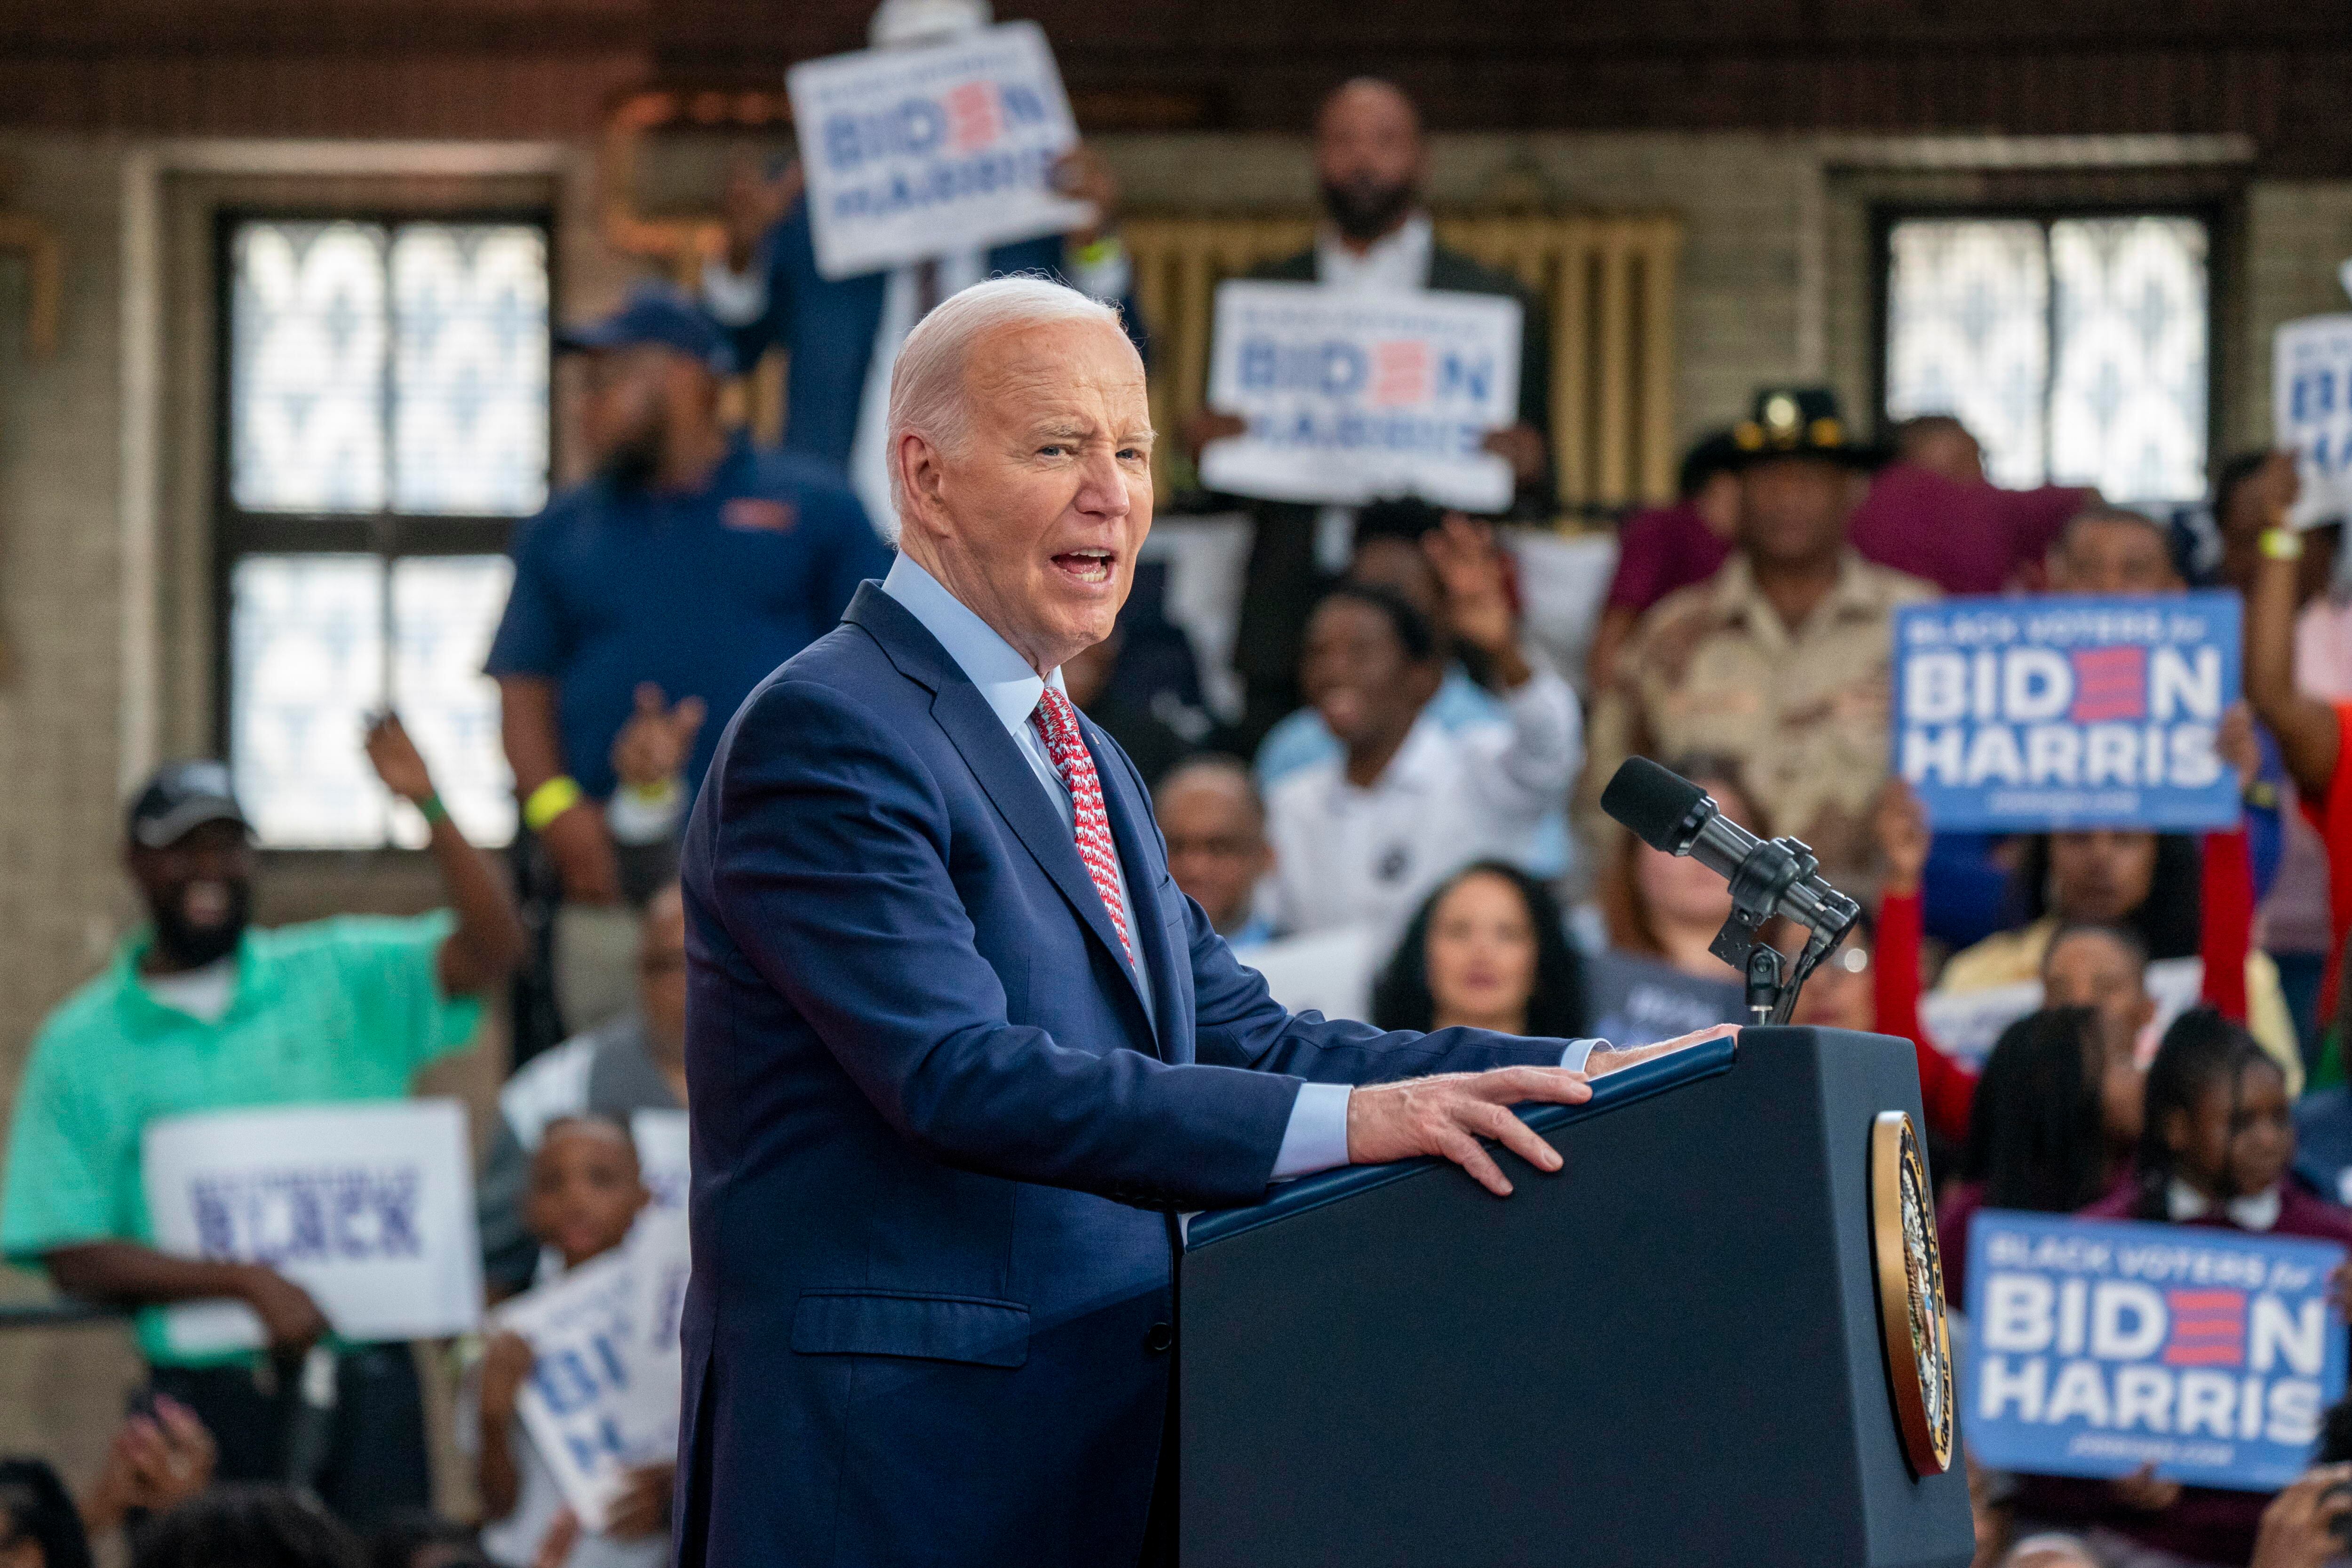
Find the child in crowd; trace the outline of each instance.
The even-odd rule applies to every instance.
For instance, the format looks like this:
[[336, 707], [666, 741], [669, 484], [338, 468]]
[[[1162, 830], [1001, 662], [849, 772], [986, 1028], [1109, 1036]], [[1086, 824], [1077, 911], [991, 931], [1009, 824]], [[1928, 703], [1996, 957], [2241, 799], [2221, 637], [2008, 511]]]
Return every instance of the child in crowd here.
[[[2168, 1031], [2149, 1069], [2133, 1181], [2082, 1211], [2086, 1217], [2178, 1224], [2320, 1239], [2352, 1247], [2352, 1213], [2312, 1196], [2286, 1179], [2296, 1143], [2285, 1075], [2251, 1034], [2206, 1007], [2183, 1015]], [[2256, 1493], [2181, 1486], [2145, 1471], [2110, 1483], [2047, 1477], [2024, 1477], [2016, 1509], [2020, 1519], [2080, 1527], [2126, 1550], [2153, 1550], [2192, 1563], [2246, 1563], [2252, 1555], [2266, 1499]]]
[[[673, 1466], [663, 1464], [642, 1467], [612, 1509], [603, 1533], [580, 1531], [552, 1474], [517, 1417], [517, 1402], [534, 1363], [530, 1344], [511, 1331], [491, 1339], [479, 1369], [477, 1482], [487, 1517], [481, 1541], [487, 1556], [509, 1568], [531, 1568], [546, 1556], [550, 1537], [578, 1537], [568, 1554], [558, 1558], [569, 1568], [656, 1568], [668, 1561], [667, 1519]], [[625, 1126], [607, 1117], [583, 1115], [551, 1121], [532, 1159], [524, 1211], [528, 1229], [568, 1271], [622, 1246], [650, 1195], [643, 1184], [635, 1147]]]

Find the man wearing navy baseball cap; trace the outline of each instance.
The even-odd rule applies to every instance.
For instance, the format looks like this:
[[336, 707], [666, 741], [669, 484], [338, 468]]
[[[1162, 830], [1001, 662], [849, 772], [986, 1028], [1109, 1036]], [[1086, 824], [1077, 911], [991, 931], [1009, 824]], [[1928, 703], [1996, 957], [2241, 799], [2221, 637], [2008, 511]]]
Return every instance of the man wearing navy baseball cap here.
[[559, 333], [557, 348], [584, 362], [581, 433], [597, 473], [558, 497], [516, 535], [514, 586], [486, 666], [501, 688], [504, 740], [525, 822], [544, 847], [562, 892], [554, 921], [556, 1003], [568, 1029], [588, 1028], [628, 1006], [637, 921], [630, 906], [670, 876], [676, 831], [723, 725], [762, 677], [835, 624], [860, 580], [884, 574], [890, 558], [854, 495], [829, 468], [806, 458], [757, 450], [722, 423], [718, 400], [730, 354], [722, 332], [679, 294], [647, 286], [610, 316]]

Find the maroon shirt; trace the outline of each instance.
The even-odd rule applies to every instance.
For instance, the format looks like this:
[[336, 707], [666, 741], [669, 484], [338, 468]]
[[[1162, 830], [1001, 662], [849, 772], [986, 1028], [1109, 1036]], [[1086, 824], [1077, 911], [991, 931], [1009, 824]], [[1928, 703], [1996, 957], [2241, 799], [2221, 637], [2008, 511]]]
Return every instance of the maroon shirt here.
[[1687, 500], [1672, 506], [1644, 510], [1627, 519], [1620, 531], [1620, 556], [1606, 599], [1607, 606], [1644, 611], [1675, 591], [1711, 577], [1730, 555], [1731, 543], [1712, 531]]
[[[1914, 465], [1895, 464], [1880, 470], [1849, 525], [1850, 541], [1864, 559], [1932, 582], [1948, 594], [1990, 594], [2003, 591], [2021, 572], [2038, 564], [2064, 524], [2079, 510], [2089, 492], [2058, 486], [2015, 492], [1983, 484], [1963, 484]], [[1620, 556], [1605, 603], [1642, 612], [1677, 589], [1710, 578], [1730, 555], [1732, 544], [1711, 531], [1692, 506], [1686, 502], [1639, 511], [1625, 521], [1620, 532]]]
[[[2074, 1478], [2022, 1476], [2015, 1510], [2020, 1521], [2077, 1527], [2100, 1524], [2148, 1546], [2203, 1563], [2233, 1564], [2250, 1562], [2268, 1494], [2186, 1486], [2174, 1507], [2154, 1514], [2124, 1507], [2114, 1499], [2108, 1481]], [[2323, 1201], [2289, 1181], [2282, 1183], [2280, 1215], [2268, 1235], [2318, 1239], [2352, 1248], [2352, 1211]], [[2140, 1196], [2137, 1186], [2127, 1186], [2079, 1212], [2085, 1218], [2132, 1221]], [[2174, 1222], [2195, 1227], [2240, 1229], [2220, 1212], [2193, 1220]]]
[[1993, 594], [2009, 587], [2020, 570], [2038, 564], [2065, 523], [2080, 510], [2089, 492], [2073, 488], [2047, 487], [2021, 491], [1956, 481], [1920, 467], [1898, 462], [1880, 470], [1849, 523], [1850, 542], [1864, 558], [1931, 582], [1950, 595]]

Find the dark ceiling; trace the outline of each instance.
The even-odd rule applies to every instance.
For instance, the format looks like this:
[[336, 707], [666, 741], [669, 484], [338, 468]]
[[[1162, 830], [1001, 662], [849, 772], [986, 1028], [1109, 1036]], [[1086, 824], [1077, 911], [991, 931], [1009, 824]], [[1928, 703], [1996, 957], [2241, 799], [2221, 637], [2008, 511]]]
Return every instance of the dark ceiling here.
[[[1083, 116], [1097, 125], [1296, 131], [1329, 84], [1359, 71], [1392, 75], [1422, 98], [1433, 126], [1464, 129], [1747, 129], [2053, 133], [2243, 132], [2272, 173], [2352, 174], [2352, 119], [2341, 108], [2352, 70], [2352, 8], [2339, 0], [1008, 0], [1000, 14], [1034, 16], [1050, 33]], [[789, 62], [860, 45], [869, 0], [0, 0], [0, 123], [101, 130], [266, 134], [563, 134], [594, 124], [614, 94], [645, 82], [771, 85]]]

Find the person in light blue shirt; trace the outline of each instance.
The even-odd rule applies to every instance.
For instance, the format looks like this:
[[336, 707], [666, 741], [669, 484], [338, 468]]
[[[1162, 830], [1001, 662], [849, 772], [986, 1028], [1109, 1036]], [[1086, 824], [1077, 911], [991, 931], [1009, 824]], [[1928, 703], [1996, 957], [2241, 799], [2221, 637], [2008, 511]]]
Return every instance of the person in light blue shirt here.
[[[1374, 501], [1358, 515], [1347, 581], [1392, 588], [1422, 613], [1438, 632], [1446, 661], [1437, 693], [1423, 710], [1423, 717], [1449, 735], [1481, 727], [1508, 728], [1511, 714], [1501, 698], [1479, 679], [1471, 665], [1476, 650], [1466, 650], [1447, 632], [1444, 590], [1422, 542], [1443, 527], [1446, 515], [1426, 501], [1410, 497]], [[1301, 769], [1339, 759], [1343, 748], [1314, 706], [1308, 704], [1276, 722], [1260, 745], [1253, 764], [1260, 790], [1266, 790]], [[1544, 817], [1512, 859], [1540, 879], [1559, 877], [1569, 868], [1570, 851], [1564, 809]]]

